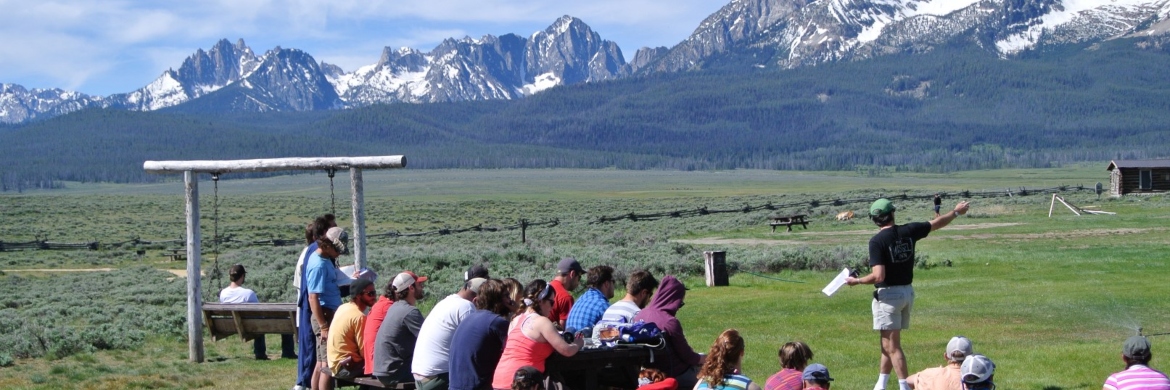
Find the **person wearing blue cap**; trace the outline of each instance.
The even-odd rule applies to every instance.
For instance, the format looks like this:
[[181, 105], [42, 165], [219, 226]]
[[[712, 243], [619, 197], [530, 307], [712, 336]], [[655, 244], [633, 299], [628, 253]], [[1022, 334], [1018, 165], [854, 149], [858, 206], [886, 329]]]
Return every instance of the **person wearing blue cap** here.
[[806, 367], [802, 375], [802, 379], [804, 383], [804, 390], [826, 390], [830, 389], [832, 379], [826, 366], [819, 363], [815, 363]]
[[846, 279], [847, 285], [874, 284], [876, 288], [871, 306], [874, 329], [880, 331], [881, 343], [880, 373], [874, 390], [885, 390], [891, 369], [897, 373], [900, 390], [910, 390], [907, 380], [908, 370], [900, 341], [900, 331], [909, 327], [910, 313], [915, 296], [912, 286], [916, 242], [936, 230], [943, 228], [960, 215], [965, 214], [969, 208], [968, 202], [964, 201], [958, 203], [953, 210], [928, 222], [909, 223], [904, 225], [895, 225], [895, 206], [890, 200], [883, 198], [874, 202], [870, 208], [870, 218], [879, 228], [879, 232], [869, 240], [869, 262], [871, 273], [861, 278], [851, 277]]

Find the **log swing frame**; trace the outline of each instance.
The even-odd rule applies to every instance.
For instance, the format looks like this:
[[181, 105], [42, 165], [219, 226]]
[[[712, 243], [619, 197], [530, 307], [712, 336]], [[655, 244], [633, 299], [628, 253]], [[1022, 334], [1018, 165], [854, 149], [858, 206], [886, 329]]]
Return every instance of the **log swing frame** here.
[[182, 173], [184, 177], [186, 202], [187, 295], [187, 317], [189, 340], [189, 361], [199, 363], [204, 361], [201, 273], [201, 239], [198, 182], [197, 173], [208, 173], [216, 177], [225, 173], [244, 172], [264, 172], [310, 170], [325, 170], [330, 174], [332, 200], [332, 173], [341, 169], [350, 169], [353, 224], [353, 250], [356, 268], [366, 268], [366, 243], [362, 169], [389, 169], [406, 167], [406, 157], [401, 155], [388, 156], [291, 158], [236, 160], [145, 161], [142, 168], [149, 174], [169, 174]]

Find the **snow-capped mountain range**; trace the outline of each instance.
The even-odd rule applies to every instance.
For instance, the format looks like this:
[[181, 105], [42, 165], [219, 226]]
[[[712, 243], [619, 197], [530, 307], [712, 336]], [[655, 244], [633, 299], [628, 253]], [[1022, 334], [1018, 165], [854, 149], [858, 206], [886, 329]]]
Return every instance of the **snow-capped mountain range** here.
[[1006, 58], [1024, 50], [1050, 45], [1090, 42], [1116, 38], [1165, 34], [1170, 25], [1170, 0], [734, 0], [704, 20], [692, 35], [640, 70], [646, 72], [690, 70], [710, 65], [707, 61], [726, 57], [719, 54], [739, 52], [754, 55], [756, 68], [774, 66], [790, 68], [832, 61], [861, 60], [884, 54], [927, 52], [939, 45], [958, 41], [977, 45]]
[[422, 103], [490, 99], [516, 99], [556, 86], [602, 81], [643, 74], [692, 70], [711, 66], [792, 68], [834, 61], [856, 61], [887, 54], [928, 52], [943, 44], [968, 43], [1005, 58], [1036, 47], [1165, 34], [1170, 30], [1170, 0], [734, 0], [702, 22], [691, 36], [671, 48], [641, 48], [628, 64], [617, 44], [604, 40], [581, 20], [566, 15], [526, 38], [513, 34], [446, 40], [428, 53], [409, 48], [386, 48], [378, 62], [350, 72], [317, 60], [302, 51], [277, 47], [258, 56], [243, 42], [218, 41], [209, 51], [198, 50], [176, 70], [167, 70], [149, 85], [128, 93], [102, 97], [55, 89], [27, 89], [15, 84], [0, 84], [0, 123], [16, 123], [59, 115], [87, 107], [107, 107], [147, 111], [187, 104], [205, 111], [262, 111], [339, 109], [394, 102]]

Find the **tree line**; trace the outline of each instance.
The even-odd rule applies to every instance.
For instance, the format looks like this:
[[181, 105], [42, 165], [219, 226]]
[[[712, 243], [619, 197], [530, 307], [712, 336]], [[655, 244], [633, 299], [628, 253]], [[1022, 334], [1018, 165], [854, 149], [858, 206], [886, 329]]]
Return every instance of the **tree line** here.
[[1073, 46], [1040, 49], [1006, 61], [982, 50], [965, 47], [941, 48], [929, 54], [901, 55], [796, 69], [734, 71], [724, 68], [561, 87], [519, 100], [423, 104], [388, 104], [343, 111], [214, 115], [185, 110], [183, 105], [158, 112], [145, 113], [94, 109], [25, 125], [0, 127], [0, 191], [59, 187], [61, 181], [143, 182], [160, 179], [141, 170], [143, 160], [231, 159], [318, 156], [407, 154], [411, 168], [598, 168], [704, 170], [719, 169], [852, 170], [867, 167], [892, 167], [899, 170], [934, 172], [978, 169], [1051, 167], [1068, 162], [1164, 157], [1170, 134], [1164, 130], [1170, 115], [1170, 53], [1141, 45], [1141, 39], [1117, 39], [1091, 47]]

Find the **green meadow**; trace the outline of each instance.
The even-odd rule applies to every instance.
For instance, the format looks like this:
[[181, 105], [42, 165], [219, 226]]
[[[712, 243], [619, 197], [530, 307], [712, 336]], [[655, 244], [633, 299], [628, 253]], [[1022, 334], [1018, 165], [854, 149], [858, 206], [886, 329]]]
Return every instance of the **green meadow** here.
[[[816, 361], [829, 366], [838, 389], [870, 389], [876, 377], [880, 344], [869, 314], [871, 286], [845, 287], [830, 298], [820, 291], [841, 268], [864, 265], [867, 241], [876, 229], [864, 217], [840, 223], [833, 216], [848, 209], [862, 216], [868, 203], [832, 204], [832, 200], [971, 191], [1014, 191], [1014, 197], [971, 198], [971, 213], [919, 243], [912, 328], [902, 334], [911, 372], [942, 364], [946, 341], [953, 335], [965, 335], [996, 364], [999, 389], [1098, 389], [1109, 374], [1121, 370], [1120, 344], [1141, 326], [1147, 334], [1170, 332], [1170, 300], [1165, 300], [1166, 249], [1170, 243], [1170, 201], [1164, 196], [1113, 198], [1070, 189], [1060, 195], [1082, 208], [1117, 214], [1077, 216], [1057, 202], [1050, 218], [1051, 193], [1019, 194], [1019, 190], [1096, 184], [1109, 181], [1103, 164], [1046, 169], [974, 171], [940, 174], [851, 172], [544, 170], [401, 170], [364, 173], [368, 234], [515, 225], [518, 220], [558, 221], [558, 225], [529, 228], [523, 243], [517, 230], [403, 237], [374, 237], [368, 242], [370, 268], [385, 276], [407, 268], [432, 277], [423, 311], [454, 289], [468, 264], [487, 263], [496, 277], [550, 278], [557, 258], [574, 255], [587, 267], [609, 263], [622, 275], [639, 268], [681, 276], [691, 290], [679, 315], [692, 346], [703, 352], [724, 328], [738, 328], [747, 339], [746, 374], [761, 383], [778, 369], [777, 348], [788, 340], [805, 340], [813, 349]], [[68, 183], [66, 190], [0, 194], [0, 241], [102, 242], [98, 251], [0, 251], [0, 388], [29, 389], [86, 388], [224, 388], [287, 389], [294, 383], [294, 360], [253, 361], [249, 345], [234, 339], [205, 343], [207, 363], [187, 362], [184, 265], [161, 256], [185, 232], [183, 185], [176, 175], [161, 183], [141, 185]], [[289, 282], [299, 246], [271, 247], [249, 241], [300, 238], [308, 218], [331, 210], [329, 180], [323, 173], [218, 182], [218, 222], [213, 216], [216, 189], [207, 177], [201, 179], [204, 299], [210, 299], [226, 281], [214, 271], [240, 262], [249, 268], [248, 284], [265, 301], [291, 301]], [[598, 217], [697, 209], [732, 209], [765, 204], [806, 204], [773, 210], [599, 223]], [[705, 288], [702, 275], [702, 251], [725, 250], [733, 271], [729, 287]], [[349, 227], [349, 176], [339, 174], [333, 184], [340, 225]], [[932, 218], [928, 200], [897, 202], [899, 223]], [[810, 226], [772, 233], [766, 219], [772, 214], [808, 214]], [[1165, 336], [1153, 336], [1156, 368], [1165, 368], [1160, 358]], [[232, 240], [217, 247], [210, 243], [213, 229]], [[279, 352], [279, 337], [268, 337], [269, 353]], [[111, 246], [138, 238], [155, 244]], [[953, 195], [944, 200], [944, 211], [961, 198]]]

